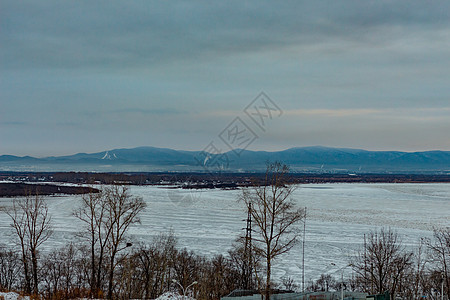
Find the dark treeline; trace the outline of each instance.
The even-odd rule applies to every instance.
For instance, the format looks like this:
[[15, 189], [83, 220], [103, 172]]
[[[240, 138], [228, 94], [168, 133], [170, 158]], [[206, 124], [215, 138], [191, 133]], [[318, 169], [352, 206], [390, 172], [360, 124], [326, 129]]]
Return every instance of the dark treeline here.
[[[213, 173], [185, 172], [177, 173], [173, 172], [127, 173], [102, 173], [80, 172], [0, 172], [0, 180], [10, 180], [36, 182], [41, 181], [92, 184], [96, 183], [101, 184], [126, 184], [141, 185], [150, 184], [154, 185], [167, 184], [172, 184], [184, 188], [232, 188], [242, 186], [247, 186], [264, 180], [265, 173], [239, 173], [227, 172]], [[326, 174], [304, 173], [290, 173], [289, 182], [294, 184], [311, 183], [333, 183], [337, 182], [360, 183], [413, 183], [436, 182], [450, 182], [450, 175], [442, 174], [348, 174], [330, 173]]]
[[16, 183], [2, 183], [0, 186], [0, 197], [11, 197], [31, 195], [37, 195], [35, 194], [43, 195], [66, 194], [76, 195], [79, 194], [94, 193], [99, 192], [99, 190], [91, 187], [79, 186], [71, 186], [48, 184], [38, 184]]

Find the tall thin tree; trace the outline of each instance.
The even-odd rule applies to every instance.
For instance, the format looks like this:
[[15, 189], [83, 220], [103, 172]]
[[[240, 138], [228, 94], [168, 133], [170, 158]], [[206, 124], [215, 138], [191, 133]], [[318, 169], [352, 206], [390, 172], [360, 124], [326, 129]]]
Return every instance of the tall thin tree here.
[[6, 211], [12, 221], [11, 226], [15, 231], [22, 254], [22, 260], [24, 268], [25, 284], [25, 289], [28, 293], [32, 292], [37, 295], [39, 291], [38, 264], [38, 251], [41, 245], [52, 235], [51, 218], [49, 214], [47, 205], [43, 197], [36, 192], [35, 196], [31, 194], [22, 199], [14, 199], [11, 210]]
[[106, 231], [111, 233], [109, 240], [109, 259], [110, 257], [109, 268], [108, 295], [108, 299], [112, 299], [113, 289], [114, 271], [116, 267], [116, 257], [119, 251], [132, 244], [127, 243], [124, 248], [120, 248], [124, 241], [130, 225], [141, 222], [138, 215], [146, 206], [146, 205], [142, 198], [131, 196], [128, 190], [125, 186], [116, 186], [116, 185], [106, 189], [105, 197], [107, 210], [107, 216], [105, 224]]
[[289, 251], [292, 247], [298, 243], [301, 236], [302, 229], [296, 224], [303, 219], [305, 215], [304, 208], [297, 208], [291, 197], [295, 189], [294, 185], [290, 184], [289, 179], [289, 167], [278, 162], [268, 164], [264, 180], [253, 187], [242, 190], [241, 200], [246, 204], [247, 209], [251, 208], [251, 213], [256, 234], [253, 238], [253, 248], [257, 254], [264, 258], [266, 265], [266, 275], [265, 298], [270, 300], [271, 288], [271, 271], [274, 259], [279, 256]]
[[351, 265], [356, 273], [359, 281], [363, 287], [364, 291], [372, 293], [384, 293], [389, 290], [392, 299], [394, 299], [396, 294], [403, 279], [406, 275], [413, 262], [413, 253], [405, 250], [405, 248], [397, 233], [389, 229], [382, 228], [378, 231], [372, 231], [367, 236], [367, 241], [364, 245], [365, 248], [360, 252]]
[[[90, 256], [91, 265], [90, 284], [91, 296], [98, 296], [103, 285], [102, 274], [108, 241], [111, 233], [111, 228], [105, 228], [104, 224], [107, 216], [104, 190], [100, 190], [98, 193], [93, 191], [88, 194], [84, 194], [81, 198], [81, 205], [73, 214], [84, 223], [85, 227], [81, 235], [89, 241], [90, 247]], [[84, 235], [84, 231], [88, 233], [88, 236]]]
[[445, 288], [444, 294], [450, 294], [450, 276], [449, 278], [450, 270], [450, 227], [446, 228], [434, 228], [433, 239], [426, 239], [426, 244], [429, 251], [431, 262], [435, 271], [440, 273], [442, 278], [444, 288]]

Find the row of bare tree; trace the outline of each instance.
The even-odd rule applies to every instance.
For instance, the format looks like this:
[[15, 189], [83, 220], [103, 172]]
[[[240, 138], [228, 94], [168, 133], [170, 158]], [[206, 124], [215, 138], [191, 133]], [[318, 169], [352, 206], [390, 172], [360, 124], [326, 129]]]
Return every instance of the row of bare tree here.
[[[172, 281], [176, 280], [183, 288], [197, 282], [188, 293], [198, 299], [217, 299], [242, 286], [241, 270], [244, 260], [242, 245], [238, 243], [226, 256], [219, 255], [211, 258], [206, 258], [184, 249], [178, 250], [176, 237], [170, 232], [156, 236], [149, 245], [141, 244], [135, 245], [118, 256], [114, 272], [113, 293], [114, 298], [154, 299], [165, 292], [175, 290], [182, 294], [183, 290]], [[445, 296], [448, 292], [448, 277], [444, 271], [448, 266], [449, 244], [450, 232], [446, 230], [436, 230], [432, 239], [424, 239], [424, 244], [413, 252], [405, 250], [396, 234], [388, 229], [368, 234], [366, 246], [351, 264], [353, 271], [351, 278], [342, 282], [329, 274], [324, 274], [306, 288], [310, 291], [339, 290], [344, 283], [346, 290], [366, 292], [372, 294], [390, 291], [392, 298], [411, 299], [440, 299], [442, 282]], [[108, 289], [108, 271], [110, 267], [107, 263], [100, 273], [99, 286], [96, 282], [96, 290], [92, 290], [90, 251], [86, 245], [77, 246], [71, 244], [39, 257], [37, 275], [40, 295], [47, 299], [65, 299], [79, 297], [90, 297], [94, 291], [99, 298], [107, 297], [100, 292]], [[26, 288], [26, 280], [20, 253], [2, 248], [0, 252], [0, 287], [9, 290], [22, 290]], [[272, 282], [272, 286], [289, 289], [294, 289], [299, 287], [292, 278], [286, 278], [282, 283]], [[264, 265], [258, 264], [255, 271], [264, 272]], [[253, 288], [258, 288], [258, 283], [254, 282]], [[264, 286], [264, 282], [260, 281], [259, 286]]]
[[198, 282], [191, 290], [198, 299], [218, 299], [239, 286], [241, 262], [241, 252], [237, 251], [225, 257], [221, 255], [209, 259], [183, 249], [176, 249], [176, 239], [173, 232], [158, 235], [150, 244], [132, 244], [126, 234], [131, 225], [139, 222], [139, 214], [146, 207], [141, 198], [133, 197], [125, 186], [109, 186], [101, 189], [99, 193], [90, 193], [83, 196], [79, 207], [73, 213], [83, 224], [75, 243], [71, 242], [62, 248], [51, 251], [41, 251], [42, 246], [52, 235], [52, 222], [47, 203], [43, 197], [36, 195], [14, 199], [11, 208], [4, 211], [9, 215], [17, 244], [13, 247], [0, 244], [0, 290], [15, 290], [46, 299], [65, 299], [78, 297], [113, 298], [130, 298], [153, 299], [165, 292], [178, 289], [181, 294], [185, 288], [194, 282]]
[[[130, 225], [139, 222], [138, 214], [145, 208], [145, 204], [141, 198], [131, 196], [125, 186], [109, 186], [96, 193], [90, 193], [83, 196], [81, 207], [73, 214], [86, 225], [80, 232], [80, 238], [86, 242], [83, 246], [88, 245], [89, 255], [83, 255], [81, 259], [90, 261], [88, 288], [92, 297], [97, 294], [106, 289], [108, 298], [112, 298], [115, 270], [117, 266], [117, 254], [129, 245], [126, 241], [126, 233]], [[4, 210], [11, 220], [11, 225], [15, 233], [19, 253], [5, 258], [5, 264], [2, 260], [2, 266], [8, 269], [8, 278], [1, 278], [0, 287], [10, 288], [19, 282], [25, 293], [37, 295], [46, 287], [45, 282], [52, 281], [51, 278], [57, 278], [58, 283], [53, 281], [52, 286], [56, 287], [60, 286], [59, 272], [66, 267], [71, 271], [77, 265], [70, 263], [76, 261], [78, 264], [77, 251], [72, 245], [51, 254], [43, 260], [38, 249], [52, 236], [52, 225], [46, 201], [42, 196], [29, 194], [26, 198], [14, 198], [11, 209]], [[17, 265], [20, 265], [21, 281], [13, 280], [13, 275], [18, 274]], [[72, 284], [72, 278], [66, 279], [66, 285]], [[72, 277], [82, 276], [79, 274], [71, 274]], [[107, 289], [102, 288], [106, 281]], [[53, 266], [57, 266], [60, 270], [55, 270]], [[20, 258], [19, 263], [14, 258]], [[59, 259], [61, 263], [54, 262]]]
[[450, 228], [435, 229], [432, 238], [422, 238], [417, 249], [406, 248], [398, 234], [390, 229], [382, 229], [371, 232], [365, 237], [364, 246], [347, 266], [352, 268], [351, 278], [347, 280], [337, 279], [330, 274], [322, 274], [320, 278], [310, 283], [307, 289], [315, 291], [340, 290], [343, 284], [347, 290], [363, 292], [371, 294], [381, 294], [389, 291], [391, 299], [441, 299], [442, 294], [448, 300], [449, 286], [450, 238]]
[[[92, 269], [89, 248], [85, 245], [78, 246], [71, 244], [39, 257], [37, 274], [39, 290], [37, 295], [44, 299], [71, 299], [81, 297], [90, 297], [116, 299], [154, 299], [168, 291], [176, 291], [183, 295], [183, 289], [195, 282], [187, 292], [199, 299], [218, 299], [239, 287], [240, 273], [238, 258], [229, 256], [218, 255], [211, 258], [205, 258], [185, 249], [177, 249], [175, 236], [169, 232], [155, 237], [150, 245], [138, 244], [118, 255], [115, 264], [112, 286], [112, 294], [103, 294], [103, 290], [109, 292], [110, 262], [109, 258], [100, 271], [99, 280], [95, 284], [95, 291], [91, 278]], [[0, 249], [0, 285], [1, 289], [24, 291], [26, 287], [26, 280], [20, 255], [10, 250]], [[96, 254], [97, 262], [100, 257]]]

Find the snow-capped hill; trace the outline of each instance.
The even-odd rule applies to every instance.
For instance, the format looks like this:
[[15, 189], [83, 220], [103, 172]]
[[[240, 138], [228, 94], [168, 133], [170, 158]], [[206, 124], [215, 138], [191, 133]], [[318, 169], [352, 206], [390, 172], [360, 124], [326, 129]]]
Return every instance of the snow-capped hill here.
[[118, 159], [118, 158], [115, 153], [111, 153], [110, 155], [109, 151], [106, 151], [104, 155], [101, 159], [104, 160], [111, 160]]
[[235, 150], [223, 153], [210, 153], [203, 151], [183, 151], [165, 148], [145, 147], [140, 147], [129, 149], [112, 149], [105, 151], [93, 153], [80, 153], [73, 155], [41, 158], [25, 157], [20, 157], [9, 155], [0, 156], [0, 170], [13, 171], [35, 170], [52, 171], [66, 170], [111, 171], [209, 171], [234, 171], [238, 170], [251, 171], [264, 171], [267, 161], [279, 161], [291, 166], [292, 170], [299, 172], [307, 172], [376, 173], [394, 172], [403, 173], [423, 173], [433, 172], [449, 174], [450, 170], [450, 151], [401, 152], [397, 151], [370, 151], [355, 149], [318, 147], [293, 148], [281, 151], [269, 152], [265, 151]]

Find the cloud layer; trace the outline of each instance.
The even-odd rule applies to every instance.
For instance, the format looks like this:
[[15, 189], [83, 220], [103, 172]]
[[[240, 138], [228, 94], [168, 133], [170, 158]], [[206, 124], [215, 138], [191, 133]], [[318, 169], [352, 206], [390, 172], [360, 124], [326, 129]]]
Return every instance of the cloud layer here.
[[0, 5], [0, 104], [0, 154], [45, 155], [144, 145], [171, 147], [181, 149], [201, 149], [211, 140], [263, 90], [286, 112], [253, 146], [257, 149], [278, 149], [316, 144], [331, 146], [405, 150], [450, 149], [450, 142], [446, 134], [450, 129], [450, 86], [450, 1], [332, 1], [227, 1], [223, 2], [187, 1], [2, 1]]

